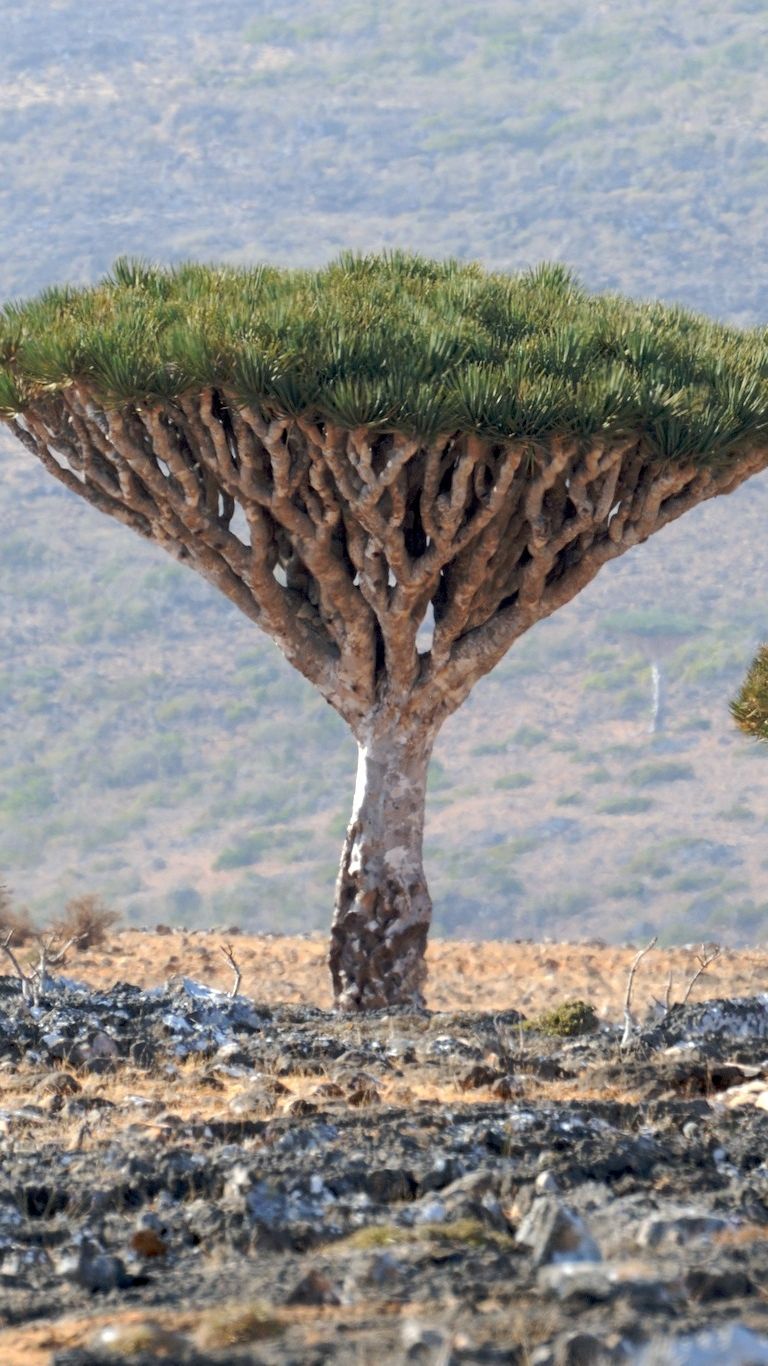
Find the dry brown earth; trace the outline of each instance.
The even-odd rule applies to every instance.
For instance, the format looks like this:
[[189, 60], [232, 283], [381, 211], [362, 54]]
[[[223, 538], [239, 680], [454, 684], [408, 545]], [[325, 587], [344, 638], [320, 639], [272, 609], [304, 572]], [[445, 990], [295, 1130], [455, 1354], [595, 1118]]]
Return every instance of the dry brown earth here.
[[[569, 999], [580, 998], [592, 1003], [602, 1019], [609, 1020], [621, 1017], [629, 967], [639, 946], [605, 946], [595, 941], [585, 943], [473, 942], [435, 939], [428, 948], [429, 974], [426, 1003], [431, 1010], [474, 1009], [488, 1011], [516, 1008], [528, 1015]], [[166, 932], [126, 931], [113, 935], [104, 949], [73, 955], [66, 971], [90, 985], [109, 986], [121, 980], [149, 988], [174, 975], [185, 975], [219, 988], [229, 988], [233, 976], [220, 951], [229, 942], [242, 972], [241, 992], [264, 1004], [299, 1003], [327, 1008], [332, 1005], [324, 936], [297, 937], [175, 930]], [[639, 1015], [665, 994], [669, 973], [673, 980], [671, 1001], [680, 1000], [697, 966], [698, 946], [653, 950], [639, 966], [632, 998]], [[768, 951], [762, 949], [724, 950], [694, 990], [707, 997], [754, 995], [768, 989]]]
[[[189, 976], [226, 990], [232, 974], [220, 950], [229, 944], [242, 972], [241, 992], [264, 1004], [297, 1003], [328, 1007], [331, 1003], [323, 940], [319, 937], [254, 936], [222, 931], [162, 930], [125, 931], [112, 935], [103, 949], [71, 955], [66, 972], [92, 986], [106, 988], [121, 980], [150, 988], [176, 975]], [[437, 940], [430, 944], [428, 1006], [437, 1011], [522, 1009], [527, 1016], [573, 997], [590, 1001], [605, 1021], [621, 1018], [628, 972], [639, 946], [612, 947], [596, 943], [469, 942]], [[96, 1097], [114, 1106], [95, 1133], [74, 1119], [64, 1121], [55, 1105], [34, 1131], [38, 1143], [94, 1152], [94, 1161], [106, 1142], [154, 1140], [181, 1124], [231, 1120], [231, 1103], [243, 1080], [210, 1082], [204, 1058], [189, 1058], [170, 1082], [164, 1072], [139, 1073], [126, 1066], [111, 1076], [81, 1074], [77, 1086], [85, 1102]], [[107, 1310], [94, 1302], [93, 1313], [74, 1313], [52, 1303], [44, 1321], [6, 1322], [0, 1333], [0, 1366], [49, 1366], [54, 1353], [86, 1345], [101, 1326], [144, 1332], [148, 1320], [199, 1340], [211, 1311], [198, 1306], [165, 1304], [149, 1313], [117, 1301]], [[664, 995], [671, 975], [671, 1001], [681, 1000], [698, 965], [700, 946], [651, 951], [638, 967], [633, 1005], [638, 1016]], [[630, 1078], [611, 1086], [586, 1072], [568, 1079], [547, 1081], [530, 1075], [521, 1086], [518, 1100], [533, 1105], [601, 1102], [643, 1103]], [[768, 951], [725, 949], [694, 987], [693, 998], [754, 995], [763, 991], [768, 969]], [[416, 1115], [427, 1107], [467, 1104], [466, 1087], [457, 1076], [442, 1072], [436, 1080], [397, 1073], [380, 1088], [382, 1106], [411, 1107]], [[285, 1329], [302, 1333], [308, 1348], [314, 1332], [356, 1332], [359, 1306], [333, 1308], [281, 1308]], [[0, 1076], [0, 1104], [12, 1109], [29, 1096], [41, 1099], [35, 1067], [5, 1065]], [[277, 1116], [291, 1114], [295, 1106], [315, 1099], [317, 1076], [283, 1073]], [[365, 1309], [385, 1322], [388, 1315], [412, 1315], [419, 1306], [382, 1303]], [[139, 1089], [149, 1103], [146, 1118], [139, 1121], [125, 1102], [130, 1093]], [[489, 1086], [479, 1086], [470, 1095], [474, 1105], [499, 1103]], [[741, 1229], [739, 1237], [764, 1239], [765, 1229]]]

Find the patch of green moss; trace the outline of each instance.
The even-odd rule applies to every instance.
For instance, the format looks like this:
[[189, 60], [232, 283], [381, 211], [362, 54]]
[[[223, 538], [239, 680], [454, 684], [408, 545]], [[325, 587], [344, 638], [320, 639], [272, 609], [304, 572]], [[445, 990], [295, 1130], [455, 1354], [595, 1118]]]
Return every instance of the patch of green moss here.
[[598, 1027], [599, 1022], [593, 1005], [579, 1000], [569, 1000], [523, 1022], [523, 1029], [545, 1034], [552, 1037], [573, 1037], [594, 1032]]
[[276, 1315], [268, 1304], [260, 1301], [248, 1306], [223, 1306], [211, 1311], [202, 1318], [197, 1335], [201, 1346], [210, 1349], [243, 1346], [251, 1343], [270, 1339], [283, 1333], [286, 1325]]
[[344, 1240], [345, 1246], [363, 1250], [370, 1250], [394, 1245], [430, 1243], [441, 1244], [455, 1243], [474, 1248], [506, 1245], [512, 1237], [488, 1227], [479, 1220], [467, 1217], [441, 1223], [425, 1223], [412, 1226], [402, 1226], [393, 1224], [375, 1225], [360, 1229]]

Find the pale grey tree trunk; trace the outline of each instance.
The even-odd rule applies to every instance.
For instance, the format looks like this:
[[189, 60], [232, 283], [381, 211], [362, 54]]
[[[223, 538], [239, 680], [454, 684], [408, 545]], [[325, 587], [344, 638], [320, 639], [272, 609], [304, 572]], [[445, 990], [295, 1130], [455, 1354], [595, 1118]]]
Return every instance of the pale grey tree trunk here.
[[343, 848], [337, 884], [329, 961], [337, 1007], [344, 1010], [376, 1009], [390, 1005], [424, 1005], [425, 952], [432, 907], [424, 871], [422, 855], [427, 772], [437, 727], [422, 723], [405, 726], [397, 721], [376, 725], [359, 745], [357, 779], [352, 814]]
[[654, 660], [651, 665], [651, 711], [649, 725], [649, 732], [652, 736], [662, 730], [663, 723], [663, 694], [662, 677], [660, 665]]

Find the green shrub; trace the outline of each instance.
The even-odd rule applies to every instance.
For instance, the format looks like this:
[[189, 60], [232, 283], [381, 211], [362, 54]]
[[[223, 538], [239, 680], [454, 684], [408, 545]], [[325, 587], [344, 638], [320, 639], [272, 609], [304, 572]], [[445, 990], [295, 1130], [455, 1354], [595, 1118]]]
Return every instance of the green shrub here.
[[594, 1005], [578, 1000], [570, 1000], [523, 1022], [524, 1029], [544, 1034], [553, 1037], [574, 1037], [592, 1033], [600, 1026]]
[[653, 799], [637, 795], [621, 796], [609, 799], [598, 806], [598, 811], [605, 814], [634, 814], [644, 812], [654, 807]]
[[599, 767], [589, 772], [584, 775], [584, 781], [593, 785], [603, 784], [611, 781], [612, 776], [609, 770], [604, 767]]
[[525, 748], [531, 748], [540, 744], [546, 740], [547, 736], [547, 732], [529, 724], [524, 724], [517, 729], [512, 737], [514, 743]]
[[216, 871], [240, 868], [258, 862], [264, 852], [275, 844], [272, 833], [260, 832], [255, 832], [241, 838], [221, 852], [214, 862], [213, 866]]
[[637, 766], [628, 773], [628, 780], [632, 785], [637, 787], [652, 786], [666, 783], [691, 779], [695, 776], [693, 767], [688, 762], [672, 760], [654, 760]]
[[529, 787], [535, 782], [531, 775], [524, 773], [518, 772], [504, 775], [494, 782], [494, 788], [501, 790], [515, 790]]

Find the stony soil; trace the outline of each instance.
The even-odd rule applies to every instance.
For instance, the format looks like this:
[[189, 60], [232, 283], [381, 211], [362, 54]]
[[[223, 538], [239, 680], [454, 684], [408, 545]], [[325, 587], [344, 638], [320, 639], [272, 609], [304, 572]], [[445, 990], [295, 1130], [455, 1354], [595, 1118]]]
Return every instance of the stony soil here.
[[[485, 1011], [515, 1008], [529, 1014], [570, 998], [587, 999], [606, 1022], [621, 1018], [629, 966], [635, 956], [636, 947], [608, 945], [598, 939], [580, 943], [534, 942], [529, 940], [474, 942], [433, 938], [428, 948], [427, 1006], [436, 1011], [471, 1008]], [[244, 934], [238, 930], [184, 931], [160, 925], [159, 932], [129, 930], [111, 935], [104, 947], [73, 956], [69, 967], [73, 975], [93, 986], [108, 986], [119, 979], [154, 988], [174, 974], [182, 974], [227, 990], [233, 977], [219, 949], [230, 941], [242, 970], [242, 992], [267, 1004], [296, 1003], [331, 1008], [331, 992], [327, 964], [327, 935], [292, 936]], [[724, 949], [698, 988], [713, 996], [750, 995], [768, 987], [768, 951], [764, 948]], [[657, 949], [639, 964], [633, 996], [641, 1010], [664, 995], [669, 974], [673, 977], [673, 999], [680, 999], [697, 965], [698, 944], [685, 947]]]
[[[619, 1012], [585, 1036], [554, 1039], [506, 1001], [466, 977], [463, 987], [490, 1006], [340, 1018], [312, 1003], [276, 1004], [264, 990], [236, 998], [182, 975], [161, 986], [99, 983], [84, 958], [90, 985], [50, 984], [37, 1007], [24, 1005], [16, 980], [0, 977], [0, 1122], [4, 1151], [0, 1197], [0, 1361], [6, 1366], [98, 1366], [116, 1362], [239, 1363], [512, 1363], [516, 1366], [581, 1366], [585, 1363], [710, 1366], [768, 1363], [768, 1000], [755, 981], [741, 999], [700, 999], [651, 1014], [622, 1048]], [[557, 960], [565, 946], [516, 946]], [[442, 945], [433, 950], [433, 996], [439, 992]], [[583, 995], [563, 972], [555, 996]], [[712, 995], [712, 976], [697, 982], [697, 997]], [[566, 950], [573, 962], [603, 950]]]

